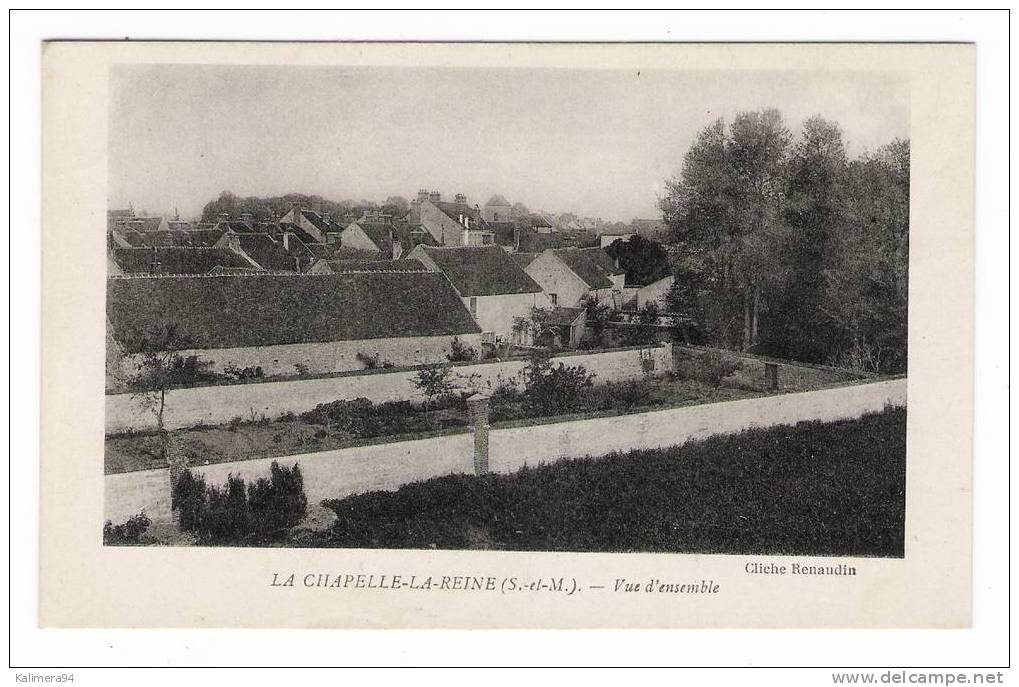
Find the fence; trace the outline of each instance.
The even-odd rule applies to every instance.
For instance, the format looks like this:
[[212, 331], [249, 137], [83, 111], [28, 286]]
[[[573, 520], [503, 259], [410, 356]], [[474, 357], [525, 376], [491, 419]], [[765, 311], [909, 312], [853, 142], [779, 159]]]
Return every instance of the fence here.
[[[473, 473], [477, 464], [475, 451], [487, 445], [487, 463], [491, 471], [509, 473], [525, 465], [633, 449], [671, 446], [717, 434], [737, 432], [743, 429], [814, 420], [828, 421], [851, 418], [882, 410], [886, 405], [905, 406], [907, 383], [905, 378], [798, 393], [675, 408], [637, 414], [488, 429], [481, 419], [473, 424], [481, 431], [488, 431], [487, 441], [476, 441], [476, 434], [466, 433], [410, 441], [328, 451], [278, 458], [281, 464], [299, 463], [305, 479], [305, 488], [310, 504], [372, 490], [393, 490], [406, 483], [452, 473]], [[105, 478], [105, 517], [118, 523], [143, 510], [155, 521], [169, 520], [169, 480], [165, 469], [110, 475]], [[229, 473], [248, 480], [267, 475], [273, 459], [269, 458], [195, 467], [211, 483], [225, 483]]]
[[[364, 397], [375, 403], [403, 400], [422, 401], [426, 398], [413, 384], [418, 369], [256, 383], [220, 385], [167, 390], [163, 424], [168, 429], [222, 424], [238, 417], [245, 420], [274, 419], [289, 413], [300, 414], [322, 403]], [[642, 376], [641, 351], [652, 351], [656, 371], [671, 369], [671, 344], [557, 356], [554, 361], [572, 365], [582, 365], [595, 375], [598, 383], [636, 379]], [[155, 414], [144, 407], [132, 393], [106, 395], [106, 434], [151, 430], [157, 429]], [[497, 384], [500, 377], [504, 379], [517, 376], [527, 363], [524, 359], [456, 365], [454, 371], [465, 378], [471, 376], [471, 385], [490, 388]]]

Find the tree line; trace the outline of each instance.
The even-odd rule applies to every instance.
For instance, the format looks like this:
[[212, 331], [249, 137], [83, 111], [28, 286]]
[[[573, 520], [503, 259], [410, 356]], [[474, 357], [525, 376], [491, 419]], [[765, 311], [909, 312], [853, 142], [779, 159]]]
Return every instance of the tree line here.
[[669, 310], [689, 316], [683, 335], [696, 341], [747, 351], [874, 372], [902, 372], [906, 370], [910, 141], [897, 139], [871, 153], [849, 159], [839, 123], [816, 116], [807, 120], [795, 138], [775, 108], [738, 113], [728, 126], [720, 118], [701, 131], [685, 157], [680, 176], [668, 180], [659, 204], [673, 237], [676, 284], [669, 296]]

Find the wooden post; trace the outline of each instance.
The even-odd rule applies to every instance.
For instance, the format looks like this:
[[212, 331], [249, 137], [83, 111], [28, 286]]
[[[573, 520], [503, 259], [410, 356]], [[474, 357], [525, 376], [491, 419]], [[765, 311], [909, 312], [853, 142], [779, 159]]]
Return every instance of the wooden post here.
[[778, 369], [778, 363], [765, 362], [765, 367], [766, 387], [768, 391], [775, 391], [779, 390]]
[[471, 420], [471, 425], [474, 436], [474, 470], [476, 475], [483, 475], [489, 473], [489, 445], [488, 438], [490, 427], [489, 422], [490, 396], [480, 393], [476, 393], [467, 399], [467, 403]]

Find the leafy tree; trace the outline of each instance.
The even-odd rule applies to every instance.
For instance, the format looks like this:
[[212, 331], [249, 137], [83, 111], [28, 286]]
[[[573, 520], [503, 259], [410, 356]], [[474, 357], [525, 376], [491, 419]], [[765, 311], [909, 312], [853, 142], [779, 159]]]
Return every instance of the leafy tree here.
[[585, 327], [591, 338], [594, 347], [604, 346], [605, 340], [605, 332], [612, 314], [611, 308], [594, 295], [589, 293], [583, 296], [580, 301], [580, 306], [585, 309]]
[[452, 394], [457, 388], [450, 365], [442, 365], [422, 369], [412, 380], [416, 388], [427, 396], [429, 406], [438, 398]]
[[714, 296], [712, 319], [717, 320], [716, 335], [724, 342], [747, 351], [757, 346], [766, 293], [781, 276], [781, 246], [785, 228], [783, 218], [786, 161], [791, 137], [777, 109], [738, 113], [728, 130], [720, 119], [702, 131], [686, 156], [680, 178], [667, 181], [660, 207], [676, 241], [703, 263]]
[[182, 353], [194, 346], [194, 339], [184, 333], [175, 324], [163, 324], [143, 334], [135, 334], [136, 339], [132, 348], [142, 352], [142, 357], [133, 376], [128, 379], [128, 386], [135, 390], [134, 397], [142, 406], [155, 414], [158, 430], [163, 442], [162, 453], [166, 457], [167, 438], [164, 421], [167, 390], [176, 387], [193, 385], [200, 382], [217, 380], [223, 376], [211, 371], [212, 362], [201, 360], [198, 355]]
[[385, 214], [389, 214], [395, 218], [406, 216], [410, 209], [410, 205], [406, 198], [399, 196], [389, 196], [383, 204], [381, 209]]
[[525, 218], [531, 214], [531, 212], [527, 206], [522, 203], [518, 202], [512, 205], [510, 213], [512, 218], [516, 220]]
[[626, 272], [626, 284], [631, 285], [645, 285], [650, 284], [668, 275], [670, 271], [669, 258], [667, 251], [662, 245], [639, 235], [635, 235], [627, 240], [617, 240], [605, 248], [605, 252], [619, 261], [620, 268]]

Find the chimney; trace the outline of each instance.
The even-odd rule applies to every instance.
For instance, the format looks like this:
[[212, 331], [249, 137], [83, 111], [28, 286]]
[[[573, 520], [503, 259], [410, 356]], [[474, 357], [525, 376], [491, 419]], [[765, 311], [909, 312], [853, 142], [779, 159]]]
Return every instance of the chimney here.
[[419, 203], [429, 199], [429, 193], [427, 189], [418, 189], [416, 201]]
[[241, 222], [248, 226], [250, 228], [254, 228], [254, 217], [252, 213], [247, 212], [240, 215]]
[[231, 250], [235, 252], [240, 252], [241, 248], [239, 239], [237, 235], [231, 231], [227, 233], [227, 247]]
[[301, 220], [301, 215], [302, 211], [298, 204], [292, 205], [293, 218], [292, 223], [299, 225]]
[[461, 193], [457, 193], [454, 198], [454, 202], [458, 204], [462, 204], [467, 205], [467, 198], [465, 194]]
[[441, 201], [441, 195], [437, 190], [432, 190], [429, 194], [428, 199], [433, 203], [437, 203]]
[[283, 246], [285, 250], [289, 252], [289, 239], [291, 232], [285, 231], [283, 234]]
[[328, 212], [323, 212], [322, 214], [322, 218], [327, 224], [330, 220], [330, 213]]
[[520, 246], [520, 239], [521, 231], [518, 225], [517, 227], [514, 227], [514, 252], [519, 252]]

